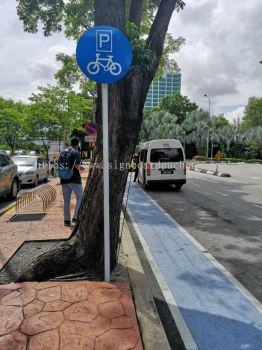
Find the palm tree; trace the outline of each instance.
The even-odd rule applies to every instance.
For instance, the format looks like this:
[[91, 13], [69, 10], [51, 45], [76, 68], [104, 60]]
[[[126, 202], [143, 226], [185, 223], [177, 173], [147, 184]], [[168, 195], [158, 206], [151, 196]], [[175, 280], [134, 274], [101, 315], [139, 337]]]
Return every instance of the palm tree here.
[[182, 125], [186, 133], [186, 139], [187, 143], [193, 143], [196, 145], [199, 155], [201, 152], [201, 147], [203, 143], [204, 139], [206, 141], [208, 140], [208, 136], [211, 125], [211, 121], [208, 112], [198, 110], [190, 113]]
[[145, 112], [143, 121], [141, 129], [140, 138], [141, 141], [145, 141], [155, 139], [161, 139], [166, 138], [175, 137], [176, 133], [175, 134], [177, 117], [164, 110], [150, 110]]
[[258, 156], [259, 160], [260, 159], [262, 150], [262, 126], [258, 126], [248, 130], [245, 134], [246, 142], [250, 144], [253, 141], [255, 141], [257, 146]]
[[222, 127], [219, 131], [219, 138], [223, 141], [224, 141], [226, 145], [227, 154], [227, 156], [230, 151], [230, 148], [232, 143], [236, 138], [239, 134], [239, 129], [234, 125], [229, 125]]

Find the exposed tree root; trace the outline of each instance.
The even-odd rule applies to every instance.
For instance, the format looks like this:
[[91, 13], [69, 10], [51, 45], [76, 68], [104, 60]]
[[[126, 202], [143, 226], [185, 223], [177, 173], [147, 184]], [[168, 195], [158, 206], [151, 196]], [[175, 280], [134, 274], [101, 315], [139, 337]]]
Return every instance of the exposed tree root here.
[[19, 275], [15, 277], [15, 282], [34, 281], [42, 281], [51, 279], [60, 276], [74, 273], [82, 271], [89, 271], [90, 275], [93, 275], [92, 268], [88, 269], [87, 259], [85, 258], [83, 249], [80, 249], [80, 245], [76, 241], [75, 237], [61, 243], [61, 245], [48, 252], [45, 253], [40, 256], [25, 270]]

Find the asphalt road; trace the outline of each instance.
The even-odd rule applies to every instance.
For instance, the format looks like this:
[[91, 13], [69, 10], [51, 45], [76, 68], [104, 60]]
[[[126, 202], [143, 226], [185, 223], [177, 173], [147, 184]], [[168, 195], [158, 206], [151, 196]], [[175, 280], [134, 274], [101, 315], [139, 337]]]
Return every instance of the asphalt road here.
[[[179, 193], [173, 188], [157, 188], [149, 192], [150, 196], [167, 212], [176, 220], [243, 284], [254, 296], [262, 302], [262, 177], [262, 165], [254, 165], [239, 164], [235, 165], [220, 165], [222, 171], [231, 172], [232, 178], [223, 178], [191, 171], [188, 171], [188, 181]], [[215, 165], [204, 165], [210, 168]]]

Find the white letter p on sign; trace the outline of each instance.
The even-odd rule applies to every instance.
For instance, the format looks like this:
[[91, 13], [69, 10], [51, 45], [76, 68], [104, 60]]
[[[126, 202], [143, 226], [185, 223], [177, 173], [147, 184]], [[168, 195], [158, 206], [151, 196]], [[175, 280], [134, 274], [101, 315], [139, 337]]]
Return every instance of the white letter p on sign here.
[[96, 35], [96, 48], [97, 52], [112, 52], [112, 32], [109, 30], [97, 30]]
[[99, 47], [101, 50], [103, 47], [103, 43], [105, 43], [109, 42], [110, 38], [111, 37], [107, 34], [100, 34]]

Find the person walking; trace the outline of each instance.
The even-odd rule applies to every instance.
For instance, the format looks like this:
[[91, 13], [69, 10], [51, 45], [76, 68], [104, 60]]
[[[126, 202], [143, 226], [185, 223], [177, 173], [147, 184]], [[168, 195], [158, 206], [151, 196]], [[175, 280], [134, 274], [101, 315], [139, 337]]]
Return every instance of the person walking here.
[[133, 162], [135, 166], [135, 173], [133, 182], [134, 181], [135, 183], [138, 177], [139, 169], [139, 154], [134, 154], [133, 161]]
[[76, 223], [78, 214], [79, 207], [80, 207], [83, 195], [82, 181], [81, 178], [80, 171], [85, 169], [81, 164], [81, 157], [79, 151], [79, 139], [75, 137], [71, 139], [71, 147], [68, 148], [61, 152], [58, 162], [58, 171], [61, 181], [64, 203], [64, 226], [71, 226], [71, 216], [70, 209], [71, 195], [73, 191], [76, 197], [76, 202], [74, 214], [72, 221], [72, 223]]

